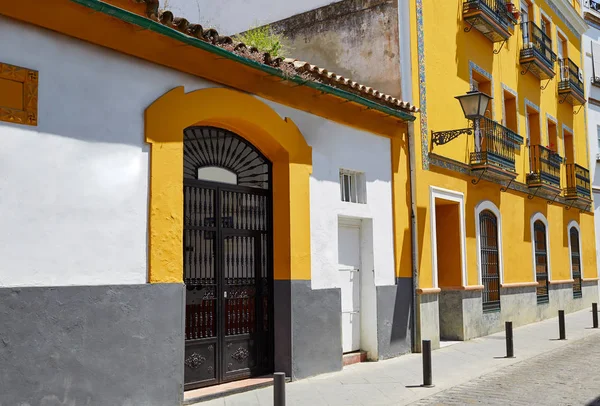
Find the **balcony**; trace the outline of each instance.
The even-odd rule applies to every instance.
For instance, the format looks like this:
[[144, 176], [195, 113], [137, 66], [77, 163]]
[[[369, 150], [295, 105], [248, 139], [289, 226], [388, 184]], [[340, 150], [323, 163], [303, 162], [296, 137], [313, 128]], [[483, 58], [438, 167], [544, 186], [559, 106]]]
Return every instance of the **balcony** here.
[[540, 188], [549, 193], [560, 193], [560, 171], [562, 159], [557, 153], [548, 148], [538, 145], [532, 145], [530, 148], [530, 155], [531, 171], [527, 177], [527, 185], [531, 188]]
[[520, 73], [524, 75], [529, 71], [540, 80], [550, 79], [555, 76], [554, 65], [557, 56], [552, 51], [552, 43], [550, 38], [536, 25], [532, 21], [521, 23], [521, 28], [523, 40], [523, 47], [520, 52], [520, 62], [524, 70]]
[[591, 194], [589, 170], [577, 164], [570, 163], [572, 164], [566, 164], [566, 174], [567, 186], [565, 190], [564, 196], [566, 200], [577, 200], [588, 205], [591, 201]]
[[484, 117], [480, 117], [474, 121], [475, 131], [475, 151], [470, 153], [470, 162], [471, 170], [475, 172], [479, 171], [483, 171], [490, 177], [500, 180], [511, 180], [517, 177], [515, 163], [515, 153], [523, 142], [523, 138], [511, 130], [492, 120]]
[[[508, 3], [512, 8], [512, 3], [502, 0], [464, 0], [463, 7], [463, 19], [471, 26], [479, 31], [493, 43], [505, 41], [514, 34], [514, 27], [517, 21], [509, 9]], [[465, 29], [466, 32], [471, 29]]]
[[566, 101], [573, 105], [583, 105], [586, 100], [584, 94], [584, 86], [582, 81], [580, 78], [581, 72], [577, 65], [569, 59], [560, 59], [559, 63], [560, 81], [558, 87], [558, 91], [560, 99], [560, 103]]

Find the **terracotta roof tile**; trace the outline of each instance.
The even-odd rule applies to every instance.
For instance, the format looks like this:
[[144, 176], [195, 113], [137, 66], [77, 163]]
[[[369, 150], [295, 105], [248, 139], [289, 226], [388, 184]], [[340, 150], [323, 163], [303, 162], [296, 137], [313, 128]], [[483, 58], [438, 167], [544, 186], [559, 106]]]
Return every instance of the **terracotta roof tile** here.
[[[372, 88], [356, 82], [305, 61], [288, 58], [273, 58], [269, 53], [262, 53], [261, 62], [274, 68], [281, 68], [283, 64], [287, 64], [302, 77], [324, 83], [358, 95], [384, 105], [412, 113], [416, 113], [420, 110], [415, 106]], [[190, 23], [187, 19], [175, 17], [171, 11], [159, 11], [159, 0], [130, 0], [137, 3], [142, 3], [146, 5], [145, 13], [147, 18], [157, 21], [166, 26], [177, 30], [190, 36], [218, 46], [229, 45], [229, 49], [233, 49], [233, 52], [248, 51], [252, 54], [261, 53], [254, 47], [249, 47], [243, 43], [234, 41], [231, 36], [222, 36], [213, 28], [206, 29], [199, 24]]]

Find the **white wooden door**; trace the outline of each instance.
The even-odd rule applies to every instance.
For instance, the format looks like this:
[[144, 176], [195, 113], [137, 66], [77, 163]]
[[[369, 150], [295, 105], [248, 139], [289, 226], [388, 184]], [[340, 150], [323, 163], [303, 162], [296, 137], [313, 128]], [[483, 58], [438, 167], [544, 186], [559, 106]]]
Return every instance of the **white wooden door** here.
[[341, 290], [342, 318], [342, 345], [344, 353], [360, 350], [360, 249], [360, 228], [358, 225], [339, 225], [338, 232], [338, 249], [339, 277]]

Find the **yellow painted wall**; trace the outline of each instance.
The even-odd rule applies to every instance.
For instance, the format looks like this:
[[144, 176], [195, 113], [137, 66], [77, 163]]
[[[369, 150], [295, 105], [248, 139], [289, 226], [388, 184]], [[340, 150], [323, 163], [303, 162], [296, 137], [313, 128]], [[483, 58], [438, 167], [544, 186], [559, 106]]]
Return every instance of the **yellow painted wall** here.
[[[422, 1], [425, 65], [426, 116], [430, 138], [431, 131], [447, 130], [467, 127], [468, 123], [455, 96], [465, 94], [470, 88], [470, 60], [493, 77], [492, 94], [493, 120], [503, 123], [503, 85], [518, 93], [518, 133], [526, 139], [525, 99], [540, 107], [542, 145], [548, 145], [547, 113], [558, 120], [559, 153], [563, 154], [562, 124], [574, 129], [576, 163], [588, 168], [586, 147], [585, 108], [575, 115], [576, 108], [567, 103], [560, 104], [557, 92], [558, 75], [552, 80], [544, 91], [539, 88], [545, 84], [530, 73], [520, 75], [519, 53], [522, 45], [521, 27], [515, 26], [515, 32], [496, 56], [492, 51], [500, 48], [500, 44], [493, 44], [478, 31], [464, 32], [465, 24], [462, 18], [462, 1]], [[550, 266], [553, 280], [570, 279], [570, 270], [567, 225], [573, 219], [580, 224], [584, 278], [597, 278], [593, 213], [582, 214], [575, 208], [567, 211], [563, 205], [549, 204], [542, 198], [527, 199], [527, 194], [512, 190], [500, 192], [501, 185], [483, 180], [477, 185], [471, 184], [472, 177], [430, 165], [430, 170], [423, 170], [421, 163], [421, 122], [415, 122], [417, 180], [418, 252], [419, 288], [432, 288], [432, 276], [429, 185], [464, 193], [468, 285], [477, 285], [477, 258], [475, 206], [483, 200], [491, 200], [502, 212], [504, 276], [504, 283], [534, 282], [530, 217], [538, 211], [547, 217], [549, 225]], [[553, 51], [556, 52], [557, 25], [569, 39], [568, 55], [581, 69], [580, 41], [544, 2], [535, 2], [535, 24], [540, 25], [540, 6], [552, 20]], [[445, 145], [434, 147], [433, 153], [467, 164], [470, 153], [473, 149], [473, 136], [463, 135]], [[526, 174], [529, 170], [528, 149], [524, 144], [516, 155], [517, 181], [524, 183]], [[413, 72], [413, 100], [419, 100], [419, 56], [415, 45], [412, 52]], [[417, 22], [417, 2], [411, 2], [411, 21]], [[411, 27], [412, 43], [417, 44], [417, 24]], [[563, 188], [565, 170], [563, 166]]]
[[461, 265], [460, 247], [459, 206], [456, 202], [451, 204], [436, 205], [436, 236], [437, 252], [438, 258], [443, 259], [438, 261], [438, 287], [456, 287], [462, 285], [461, 278], [462, 263]]
[[149, 243], [149, 280], [154, 283], [182, 283], [183, 273], [182, 237], [183, 228], [183, 130], [191, 125], [202, 125], [218, 127], [232, 131], [251, 142], [273, 163], [273, 202], [274, 278], [280, 280], [310, 280], [310, 240], [309, 177], [312, 170], [312, 152], [299, 130], [290, 119], [283, 119], [271, 108], [251, 95], [223, 88], [204, 89], [185, 94], [183, 87], [178, 87], [163, 95], [146, 110], [146, 141], [151, 144]]

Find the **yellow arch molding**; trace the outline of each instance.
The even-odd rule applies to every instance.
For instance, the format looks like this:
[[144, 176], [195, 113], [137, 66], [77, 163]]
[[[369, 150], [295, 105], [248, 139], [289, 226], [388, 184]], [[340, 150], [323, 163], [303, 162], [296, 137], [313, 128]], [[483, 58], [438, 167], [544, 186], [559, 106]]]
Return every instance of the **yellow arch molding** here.
[[163, 95], [147, 108], [145, 114], [145, 128], [146, 142], [151, 144], [149, 223], [149, 282], [154, 283], [181, 283], [183, 279], [182, 237], [183, 233], [183, 132], [185, 128], [195, 125], [215, 126], [232, 131], [248, 140], [273, 162], [273, 202], [274, 278], [280, 280], [296, 279], [310, 281], [310, 240], [309, 177], [312, 171], [312, 151], [297, 127], [289, 118], [282, 119], [273, 109], [253, 96], [229, 89], [219, 88], [197, 90], [186, 94], [183, 87], [178, 87]]

